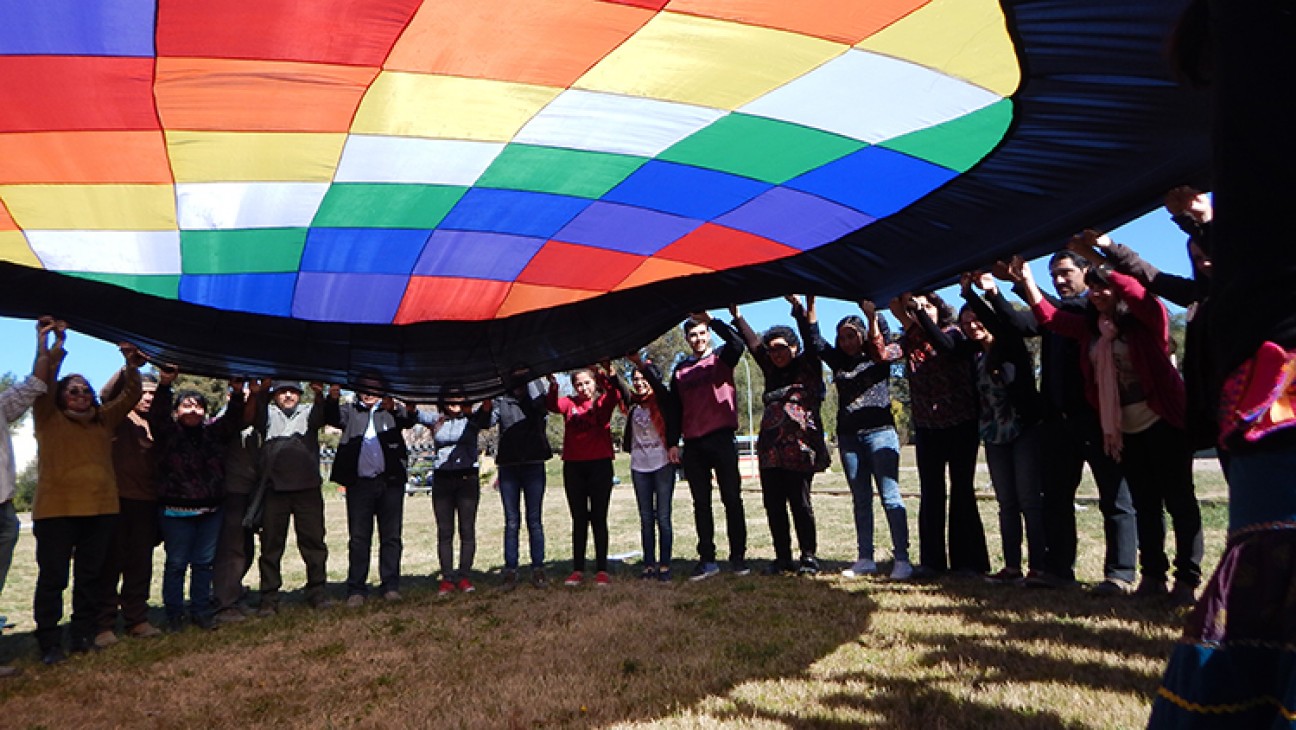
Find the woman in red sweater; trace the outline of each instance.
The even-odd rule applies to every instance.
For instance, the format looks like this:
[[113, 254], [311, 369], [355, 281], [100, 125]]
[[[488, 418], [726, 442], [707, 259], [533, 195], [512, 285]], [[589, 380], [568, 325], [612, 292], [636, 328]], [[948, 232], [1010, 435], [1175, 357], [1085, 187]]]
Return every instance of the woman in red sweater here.
[[1133, 277], [1092, 267], [1086, 275], [1089, 303], [1086, 315], [1060, 311], [1043, 298], [1021, 256], [1013, 259], [1011, 274], [1024, 285], [1027, 302], [1042, 326], [1081, 343], [1087, 400], [1099, 411], [1107, 454], [1120, 463], [1130, 488], [1136, 512], [1142, 580], [1136, 594], [1151, 597], [1167, 597], [1166, 580], [1169, 564], [1165, 551], [1163, 509], [1169, 512], [1174, 527], [1176, 548], [1174, 589], [1167, 594], [1173, 603], [1190, 606], [1201, 577], [1203, 546], [1201, 518], [1192, 480], [1192, 452], [1185, 426], [1186, 398], [1182, 379], [1170, 358], [1168, 316], [1163, 305]]
[[602, 587], [610, 583], [607, 567], [608, 542], [608, 512], [613, 482], [613, 444], [609, 422], [614, 410], [623, 399], [624, 387], [607, 362], [597, 368], [576, 370], [571, 377], [574, 393], [571, 397], [560, 396], [557, 381], [553, 375], [548, 376], [549, 388], [547, 404], [550, 411], [562, 415], [565, 424], [563, 450], [564, 488], [572, 518], [573, 572], [564, 583], [570, 587], [580, 586], [584, 576], [587, 533], [593, 530], [596, 559], [595, 585]]

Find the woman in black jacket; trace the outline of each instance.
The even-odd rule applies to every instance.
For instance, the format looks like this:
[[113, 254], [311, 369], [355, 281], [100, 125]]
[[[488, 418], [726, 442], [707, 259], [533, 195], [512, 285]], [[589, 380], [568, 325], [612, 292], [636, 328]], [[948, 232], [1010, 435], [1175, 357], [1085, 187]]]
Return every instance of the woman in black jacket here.
[[[975, 285], [993, 299], [1001, 296], [992, 275], [965, 273], [961, 278], [961, 293], [966, 302], [959, 315], [959, 326], [967, 339], [956, 340], [933, 326], [928, 328], [927, 337], [939, 351], [956, 353], [970, 359], [978, 395], [978, 428], [996, 494], [1005, 565], [1001, 570], [987, 577], [991, 582], [1010, 583], [1041, 581], [1045, 551], [1042, 505], [1042, 462], [1041, 435], [1042, 405], [1035, 383], [1034, 362], [1021, 334], [1004, 323], [989, 304], [971, 289]], [[1029, 555], [1029, 573], [1023, 574], [1021, 547], [1024, 526]]]

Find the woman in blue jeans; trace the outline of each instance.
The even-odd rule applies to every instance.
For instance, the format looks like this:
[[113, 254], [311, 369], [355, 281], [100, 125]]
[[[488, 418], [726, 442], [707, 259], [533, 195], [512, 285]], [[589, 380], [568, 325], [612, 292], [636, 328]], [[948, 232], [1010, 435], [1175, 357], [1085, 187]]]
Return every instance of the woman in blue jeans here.
[[[632, 376], [624, 439], [624, 450], [631, 454], [631, 474], [640, 515], [644, 565], [640, 579], [670, 582], [673, 533], [671, 511], [676, 465], [669, 460], [668, 445], [678, 441], [678, 419], [659, 373], [654, 365], [646, 362], [636, 353], [627, 358], [637, 367]], [[656, 560], [656, 534], [660, 532], [660, 561]]]
[[554, 456], [546, 432], [547, 409], [545, 403], [547, 388], [542, 380], [521, 382], [493, 401], [493, 414], [499, 425], [498, 445], [496, 455], [499, 489], [504, 512], [504, 553], [505, 565], [501, 585], [506, 591], [515, 588], [518, 582], [519, 542], [524, 502], [531, 565], [531, 584], [537, 588], [546, 588], [549, 582], [544, 569], [545, 553], [545, 539], [542, 522], [542, 509], [546, 483], [545, 462]]
[[[992, 275], [967, 273], [961, 276], [961, 294], [967, 303], [959, 313], [960, 328], [965, 338], [957, 341], [931, 325], [926, 336], [939, 351], [950, 352], [968, 359], [974, 373], [978, 394], [978, 427], [997, 500], [1004, 561], [1004, 568], [986, 578], [993, 583], [1046, 585], [1043, 573], [1045, 546], [1043, 507], [1042, 403], [1035, 383], [1034, 362], [1022, 335], [999, 318], [992, 306], [971, 290], [975, 283], [1002, 312], [1008, 304], [995, 300], [1001, 296]], [[1029, 551], [1029, 573], [1022, 573], [1022, 527]]]
[[800, 327], [810, 335], [808, 344], [833, 371], [833, 380], [838, 390], [837, 436], [843, 467], [852, 493], [857, 542], [857, 561], [842, 574], [849, 578], [875, 574], [877, 570], [874, 548], [873, 482], [881, 500], [892, 539], [894, 560], [890, 579], [905, 580], [911, 576], [907, 514], [898, 486], [899, 440], [894, 427], [889, 386], [891, 363], [902, 360], [904, 354], [898, 345], [887, 343], [889, 333], [885, 321], [879, 318], [874, 303], [864, 299], [858, 303], [865, 318], [853, 315], [843, 318], [837, 327], [835, 346], [828, 344], [821, 334], [817, 321], [813, 297], [808, 297]]
[[[181, 391], [173, 402], [171, 386], [179, 372], [172, 367], [163, 369], [148, 418], [158, 456], [158, 496], [161, 532], [166, 552], [162, 588], [168, 631], [181, 631], [187, 614], [192, 623], [202, 628], [211, 628], [214, 609], [212, 594], [213, 566], [221, 524], [220, 506], [224, 496], [224, 465], [226, 446], [243, 427], [243, 389], [241, 381], [230, 380], [230, 400], [223, 416], [209, 425], [206, 418], [208, 408], [206, 397], [195, 391]], [[186, 613], [184, 586], [186, 574], [190, 576], [189, 607]]]

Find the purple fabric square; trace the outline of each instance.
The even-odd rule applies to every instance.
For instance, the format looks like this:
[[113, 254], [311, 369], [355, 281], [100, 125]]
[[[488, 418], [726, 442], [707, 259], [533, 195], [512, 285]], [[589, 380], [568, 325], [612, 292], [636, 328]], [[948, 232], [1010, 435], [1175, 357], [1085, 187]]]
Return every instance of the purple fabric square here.
[[605, 249], [640, 255], [651, 255], [699, 227], [703, 221], [624, 205], [602, 202], [595, 202], [552, 237], [556, 240], [592, 246]]
[[778, 187], [765, 193], [734, 211], [718, 218], [715, 223], [758, 235], [801, 250], [807, 250], [833, 241], [873, 222], [873, 217], [842, 205], [805, 193]]
[[505, 281], [513, 281], [545, 243], [547, 239], [507, 234], [469, 231], [439, 230], [433, 232], [414, 268], [414, 274], [421, 275], [473, 278]]
[[302, 272], [299, 276], [293, 299], [292, 316], [305, 320], [390, 324], [402, 302], [409, 276], [385, 274], [345, 274]]

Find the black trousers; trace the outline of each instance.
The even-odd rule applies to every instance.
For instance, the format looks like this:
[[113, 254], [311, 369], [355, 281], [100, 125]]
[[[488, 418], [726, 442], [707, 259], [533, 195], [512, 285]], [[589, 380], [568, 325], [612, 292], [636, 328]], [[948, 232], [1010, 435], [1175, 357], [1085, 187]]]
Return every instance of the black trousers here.
[[36, 624], [35, 636], [42, 652], [61, 645], [60, 621], [63, 613], [63, 593], [68, 585], [70, 568], [72, 573], [72, 610], [70, 636], [73, 648], [86, 648], [93, 639], [96, 618], [101, 597], [104, 564], [118, 519], [118, 514], [89, 516], [45, 518], [33, 521], [33, 532], [36, 539], [37, 581], [33, 604], [33, 613]]
[[816, 527], [811, 500], [811, 490], [812, 472], [800, 472], [777, 468], [763, 468], [760, 472], [763, 502], [770, 528], [776, 559], [785, 564], [792, 560], [790, 528], [788, 514], [790, 508], [802, 556], [815, 556], [817, 550]]
[[1175, 581], [1195, 586], [1201, 582], [1201, 566], [1204, 550], [1201, 516], [1192, 478], [1192, 451], [1186, 432], [1161, 420], [1143, 432], [1123, 435], [1122, 466], [1129, 484], [1137, 516], [1140, 560], [1144, 580], [1164, 581], [1170, 565], [1165, 550], [1165, 529], [1164, 512], [1169, 512], [1175, 535]]
[[146, 622], [148, 618], [148, 601], [151, 589], [154, 548], [158, 542], [158, 509], [156, 501], [121, 498], [119, 502], [120, 514], [105, 560], [100, 603], [96, 623], [97, 632], [115, 630], [119, 608], [126, 630]]
[[214, 564], [213, 583], [213, 595], [217, 611], [231, 609], [239, 602], [243, 593], [243, 580], [252, 565], [255, 552], [255, 533], [242, 525], [250, 495], [243, 493], [227, 493], [222, 504], [222, 521]]
[[701, 563], [711, 563], [716, 561], [715, 529], [712, 505], [712, 471], [719, 490], [725, 513], [731, 563], [745, 560], [747, 538], [745, 516], [741, 493], [741, 476], [738, 465], [738, 455], [733, 432], [729, 430], [720, 430], [699, 438], [685, 440], [682, 457], [682, 468], [692, 496], [695, 521], [698, 537], [698, 552]]
[[565, 492], [572, 519], [573, 570], [584, 571], [588, 532], [593, 532], [595, 550], [596, 570], [606, 571], [609, 539], [608, 528], [608, 513], [612, 488], [613, 468], [612, 459], [600, 459], [589, 461], [567, 461], [563, 466]]
[[348, 595], [366, 595], [373, 533], [376, 521], [379, 537], [379, 565], [380, 593], [399, 590], [402, 547], [403, 510], [405, 497], [404, 484], [399, 480], [391, 481], [381, 476], [373, 478], [359, 478], [355, 484], [347, 488], [346, 499], [349, 537], [347, 591]]
[[262, 537], [262, 552], [259, 562], [261, 581], [262, 605], [277, 605], [279, 591], [282, 586], [281, 562], [285, 551], [290, 519], [294, 525], [298, 549], [305, 564], [307, 573], [305, 593], [308, 602], [314, 606], [325, 599], [327, 548], [325, 541], [324, 504], [320, 489], [313, 489], [279, 492], [271, 490], [266, 493]]
[[[952, 427], [939, 429], [921, 428], [916, 429], [916, 458], [920, 483], [919, 532], [921, 565], [935, 571], [964, 570], [982, 573], [989, 571], [990, 566], [985, 536], [976, 501], [974, 479], [979, 439], [977, 421], [969, 421]], [[945, 536], [946, 467], [949, 473], [949, 547], [947, 560]]]

